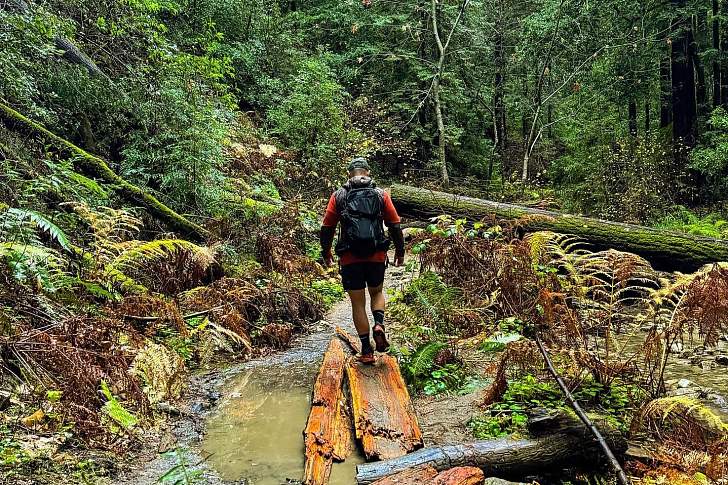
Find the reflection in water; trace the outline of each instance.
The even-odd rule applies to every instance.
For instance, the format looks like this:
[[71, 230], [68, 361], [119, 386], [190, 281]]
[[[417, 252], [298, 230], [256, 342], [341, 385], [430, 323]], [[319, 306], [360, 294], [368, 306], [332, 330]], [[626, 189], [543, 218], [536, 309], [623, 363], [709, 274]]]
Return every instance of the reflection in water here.
[[[301, 479], [303, 471], [304, 450], [302, 434], [310, 408], [310, 395], [316, 370], [312, 368], [303, 369], [294, 366], [255, 368], [232, 379], [226, 392], [226, 398], [218, 412], [207, 424], [207, 432], [203, 445], [204, 452], [209, 455], [208, 462], [224, 480], [237, 480], [246, 479], [250, 485], [280, 485], [288, 479]], [[354, 452], [344, 463], [335, 464], [330, 483], [334, 485], [350, 484], [354, 482], [355, 465], [363, 461], [360, 455]]]

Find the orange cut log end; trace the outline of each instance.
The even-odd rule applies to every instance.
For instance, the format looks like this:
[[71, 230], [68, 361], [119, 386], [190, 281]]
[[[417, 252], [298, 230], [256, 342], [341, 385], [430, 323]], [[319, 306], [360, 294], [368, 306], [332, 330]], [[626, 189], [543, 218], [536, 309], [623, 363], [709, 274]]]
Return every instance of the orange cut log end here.
[[376, 365], [364, 365], [350, 358], [348, 363], [347, 374], [351, 394], [356, 437], [361, 441], [367, 460], [385, 460], [402, 456], [423, 446], [422, 436], [406, 386], [400, 372], [396, 359], [388, 355], [378, 356]]
[[323, 485], [327, 483], [330, 475], [333, 460], [343, 461], [350, 452], [350, 423], [346, 415], [346, 405], [343, 393], [344, 372], [347, 356], [339, 339], [335, 338], [330, 342], [314, 385], [312, 400], [312, 406], [304, 433], [305, 453], [305, 462], [303, 483], [307, 485]]
[[427, 482], [427, 485], [477, 485], [482, 484], [485, 479], [483, 471], [479, 468], [475, 467], [457, 467], [441, 472], [431, 480]]

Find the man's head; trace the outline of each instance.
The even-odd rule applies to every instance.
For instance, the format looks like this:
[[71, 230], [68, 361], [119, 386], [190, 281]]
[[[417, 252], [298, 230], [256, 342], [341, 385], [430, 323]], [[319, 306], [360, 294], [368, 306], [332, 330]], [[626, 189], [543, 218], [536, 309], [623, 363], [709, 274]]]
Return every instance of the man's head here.
[[364, 176], [368, 177], [370, 174], [370, 167], [366, 159], [361, 157], [352, 159], [348, 166], [348, 175], [350, 179], [357, 176]]

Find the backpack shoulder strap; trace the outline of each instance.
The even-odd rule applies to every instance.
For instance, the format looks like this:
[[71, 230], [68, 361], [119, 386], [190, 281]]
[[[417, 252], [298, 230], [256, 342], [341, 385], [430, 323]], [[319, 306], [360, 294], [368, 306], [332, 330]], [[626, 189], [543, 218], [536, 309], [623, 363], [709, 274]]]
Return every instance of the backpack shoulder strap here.
[[334, 197], [336, 206], [336, 211], [340, 216], [345, 207], [346, 199], [348, 191], [347, 191], [346, 187], [341, 187], [334, 193]]

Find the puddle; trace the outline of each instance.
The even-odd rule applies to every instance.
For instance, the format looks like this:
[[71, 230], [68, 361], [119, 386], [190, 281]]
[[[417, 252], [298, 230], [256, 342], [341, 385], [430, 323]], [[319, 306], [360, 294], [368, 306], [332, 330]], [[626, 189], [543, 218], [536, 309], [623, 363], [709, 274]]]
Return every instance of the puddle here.
[[[310, 410], [311, 391], [318, 367], [309, 365], [270, 366], [254, 367], [230, 379], [224, 388], [225, 397], [216, 414], [209, 419], [202, 448], [208, 464], [217, 471], [222, 479], [228, 481], [244, 480], [248, 485], [278, 485], [287, 483], [287, 479], [300, 480], [303, 474], [304, 452], [302, 433]], [[335, 463], [330, 481], [331, 485], [349, 485], [354, 482], [355, 466], [364, 461], [361, 455], [355, 451], [344, 463]]]

